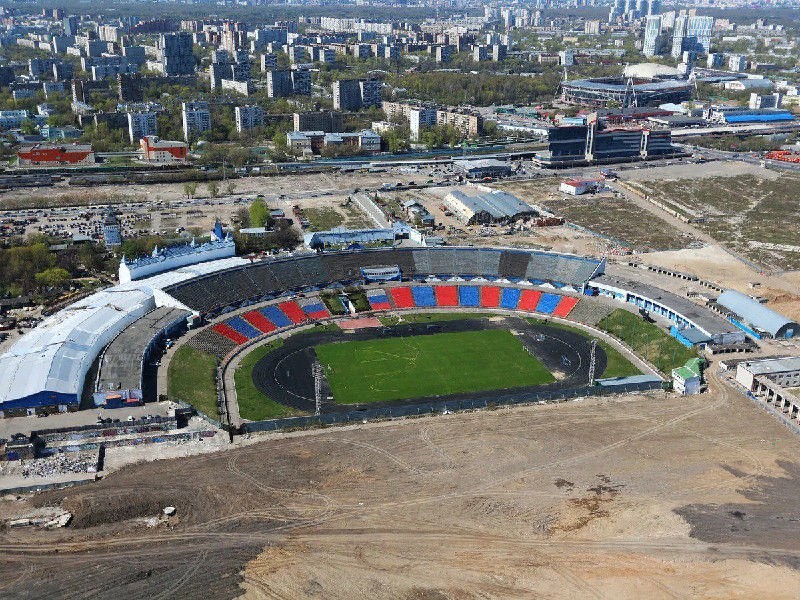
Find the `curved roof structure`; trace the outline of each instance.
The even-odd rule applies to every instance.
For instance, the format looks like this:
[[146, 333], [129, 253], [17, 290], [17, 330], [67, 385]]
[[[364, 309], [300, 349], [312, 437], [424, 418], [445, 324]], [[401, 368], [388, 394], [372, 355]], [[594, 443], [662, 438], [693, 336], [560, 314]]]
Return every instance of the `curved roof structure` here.
[[657, 63], [639, 63], [626, 66], [623, 73], [625, 77], [644, 78], [654, 79], [658, 77], [675, 77], [681, 74], [677, 68]]
[[717, 303], [735, 313], [759, 330], [766, 332], [774, 338], [785, 338], [800, 335], [800, 324], [791, 320], [744, 294], [734, 290], [726, 290], [719, 296]]

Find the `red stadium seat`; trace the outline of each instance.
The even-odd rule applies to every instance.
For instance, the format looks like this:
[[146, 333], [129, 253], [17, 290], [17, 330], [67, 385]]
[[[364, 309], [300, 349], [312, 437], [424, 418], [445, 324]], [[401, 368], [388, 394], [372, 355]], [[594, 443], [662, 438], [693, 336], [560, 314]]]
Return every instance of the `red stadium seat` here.
[[574, 297], [564, 296], [554, 310], [552, 314], [555, 316], [561, 317], [563, 318], [568, 316], [571, 311], [575, 306], [578, 303], [579, 299]]
[[242, 315], [242, 317], [249, 323], [264, 333], [269, 333], [277, 329], [275, 325], [261, 313], [257, 311], [251, 311]]
[[396, 307], [399, 308], [411, 308], [415, 307], [415, 302], [412, 294], [410, 288], [404, 287], [396, 287], [390, 289], [390, 293]]
[[247, 342], [249, 338], [238, 332], [226, 324], [224, 323], [220, 323], [213, 326], [212, 329], [216, 332], [224, 336], [233, 341], [238, 345]]
[[446, 286], [439, 285], [434, 288], [437, 305], [443, 307], [454, 307], [459, 306], [458, 289], [456, 286]]
[[492, 308], [499, 306], [500, 296], [500, 288], [496, 286], [482, 286], [480, 289], [480, 306]]
[[305, 313], [295, 301], [286, 301], [288, 302], [279, 303], [279, 307], [293, 323], [300, 323], [307, 320], [307, 317]]
[[537, 305], [541, 297], [541, 292], [533, 290], [523, 290], [521, 294], [517, 309], [521, 310], [528, 311], [535, 311]]

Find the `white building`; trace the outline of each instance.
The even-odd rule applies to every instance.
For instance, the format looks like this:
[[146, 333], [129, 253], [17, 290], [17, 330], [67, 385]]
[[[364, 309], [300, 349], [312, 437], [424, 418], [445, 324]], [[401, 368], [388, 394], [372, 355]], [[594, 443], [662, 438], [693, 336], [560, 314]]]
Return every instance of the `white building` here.
[[192, 102], [182, 102], [182, 114], [184, 138], [187, 142], [196, 137], [200, 134], [211, 129], [211, 120], [208, 102], [204, 101], [196, 101]]

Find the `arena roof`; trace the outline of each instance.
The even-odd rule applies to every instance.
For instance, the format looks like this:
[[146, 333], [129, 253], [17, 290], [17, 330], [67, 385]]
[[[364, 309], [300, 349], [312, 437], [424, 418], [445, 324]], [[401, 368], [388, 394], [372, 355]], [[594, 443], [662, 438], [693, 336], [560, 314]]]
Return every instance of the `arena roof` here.
[[680, 72], [677, 68], [657, 63], [639, 63], [637, 64], [631, 64], [626, 66], [623, 72], [624, 76], [628, 77], [645, 78], [654, 78], [660, 76], [669, 76], [674, 77], [680, 75]]
[[744, 294], [734, 290], [726, 290], [717, 298], [717, 303], [732, 311], [760, 330], [766, 332], [774, 337], [784, 337], [791, 331], [795, 335], [800, 334], [800, 325]]
[[[80, 398], [87, 371], [102, 349], [119, 333], [132, 322], [155, 308], [157, 303], [186, 308], [166, 294], [160, 292], [158, 302], [155, 297], [156, 293], [168, 285], [224, 269], [250, 263], [242, 258], [231, 258], [192, 265], [127, 284], [121, 284], [95, 293], [44, 319], [39, 325], [23, 336], [6, 352], [0, 356], [0, 409], [41, 403], [52, 404], [53, 396], [70, 403]], [[50, 401], [46, 402], [43, 395], [47, 395]]]
[[[578, 80], [564, 81], [561, 85], [576, 88], [590, 89], [600, 91], [612, 91], [624, 93], [627, 87], [627, 82], [624, 80], [607, 80], [579, 79]], [[681, 89], [691, 87], [687, 81], [668, 80], [662, 81], [655, 80], [644, 83], [638, 83], [634, 82], [633, 87], [637, 93], [646, 92], [655, 92], [666, 91], [674, 89]]]

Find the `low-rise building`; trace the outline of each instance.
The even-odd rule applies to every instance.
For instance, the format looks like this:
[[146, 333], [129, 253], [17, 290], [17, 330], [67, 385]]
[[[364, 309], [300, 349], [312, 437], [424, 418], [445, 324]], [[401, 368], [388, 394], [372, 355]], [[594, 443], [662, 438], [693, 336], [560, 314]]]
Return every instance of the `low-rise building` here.
[[19, 166], [55, 166], [86, 165], [95, 164], [95, 154], [91, 145], [87, 144], [55, 145], [38, 144], [23, 146], [17, 153], [17, 161]]
[[698, 358], [691, 358], [684, 366], [673, 369], [672, 372], [673, 390], [682, 395], [693, 395], [701, 393], [702, 377], [702, 361]]
[[142, 155], [142, 160], [152, 163], [165, 164], [178, 163], [182, 163], [186, 162], [187, 152], [188, 148], [186, 143], [179, 141], [162, 140], [156, 136], [152, 135], [144, 136], [140, 141], [140, 147]]

